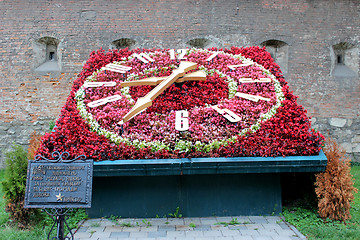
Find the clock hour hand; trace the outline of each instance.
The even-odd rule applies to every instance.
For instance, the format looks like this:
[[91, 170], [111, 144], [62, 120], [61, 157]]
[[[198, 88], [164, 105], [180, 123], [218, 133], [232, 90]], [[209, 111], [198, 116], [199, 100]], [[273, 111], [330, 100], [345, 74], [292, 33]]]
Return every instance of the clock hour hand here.
[[125, 123], [131, 119], [140, 112], [152, 105], [152, 101], [168, 88], [168, 87], [178, 79], [184, 76], [186, 72], [187, 72], [196, 68], [197, 67], [197, 63], [189, 62], [185, 61], [180, 63], [179, 68], [175, 69], [171, 75], [161, 82], [153, 89], [146, 95], [143, 97], [139, 98], [133, 108], [124, 116], [122, 121], [119, 122], [119, 124]]
[[[135, 86], [146, 85], [157, 85], [166, 79], [168, 77], [149, 77], [151, 78], [147, 78], [139, 80], [124, 82], [120, 83], [120, 86], [123, 87]], [[206, 80], [206, 74], [204, 71], [200, 70], [201, 71], [198, 71], [186, 74], [183, 77], [179, 78], [174, 82], [179, 83], [186, 81], [202, 81]]]

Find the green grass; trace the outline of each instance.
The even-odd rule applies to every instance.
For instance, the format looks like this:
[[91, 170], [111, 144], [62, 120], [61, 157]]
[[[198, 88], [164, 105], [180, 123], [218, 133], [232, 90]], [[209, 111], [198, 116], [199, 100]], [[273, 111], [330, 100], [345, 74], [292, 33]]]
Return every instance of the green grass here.
[[[299, 207], [291, 209], [285, 209], [283, 212], [285, 219], [292, 224], [301, 232], [309, 238], [307, 239], [335, 239], [333, 240], [345, 239], [349, 240], [354, 239], [360, 239], [360, 191], [354, 195], [356, 197], [352, 203], [352, 209], [350, 210], [352, 218], [351, 220], [348, 220], [346, 225], [338, 222], [331, 221], [324, 223], [322, 219], [318, 215], [316, 209], [308, 209]], [[351, 172], [355, 181], [354, 186], [358, 189], [360, 189], [360, 166], [353, 166]]]
[[[4, 194], [0, 185], [0, 240], [43, 240], [47, 239], [47, 235], [53, 222], [51, 218], [44, 213], [42, 213], [43, 219], [38, 221], [37, 223], [33, 223], [30, 230], [21, 230], [16, 227], [12, 226], [9, 219], [9, 214], [5, 212], [5, 199], [3, 198]], [[70, 217], [67, 221], [71, 229], [76, 228], [77, 224], [80, 220], [85, 219], [87, 216], [84, 209], [80, 209], [69, 213]], [[4, 170], [0, 170], [0, 183], [4, 178]]]

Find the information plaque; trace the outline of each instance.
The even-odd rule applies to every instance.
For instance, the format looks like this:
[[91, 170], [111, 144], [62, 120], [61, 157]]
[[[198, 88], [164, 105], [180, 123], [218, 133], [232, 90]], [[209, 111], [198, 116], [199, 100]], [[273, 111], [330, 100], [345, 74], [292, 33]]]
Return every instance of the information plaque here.
[[29, 161], [27, 176], [27, 180], [25, 198], [25, 208], [90, 208], [91, 206], [93, 167], [93, 160], [79, 160], [78, 158], [73, 160], [63, 160], [63, 155], [58, 154], [58, 160], [50, 160], [40, 156], [37, 156], [38, 159]]

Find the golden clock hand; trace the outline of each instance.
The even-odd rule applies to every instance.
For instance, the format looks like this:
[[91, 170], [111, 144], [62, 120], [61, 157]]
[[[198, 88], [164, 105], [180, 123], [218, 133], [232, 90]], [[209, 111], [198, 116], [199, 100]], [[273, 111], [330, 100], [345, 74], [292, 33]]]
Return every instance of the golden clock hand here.
[[128, 121], [140, 112], [152, 105], [152, 101], [157, 97], [163, 92], [173, 83], [179, 78], [185, 75], [185, 73], [197, 67], [197, 63], [189, 62], [185, 61], [180, 63], [179, 68], [174, 70], [173, 73], [160, 83], [152, 90], [146, 95], [143, 97], [139, 98], [133, 108], [124, 116], [122, 121], [119, 122], [119, 125]]
[[[133, 86], [146, 85], [157, 85], [161, 82], [165, 80], [168, 77], [149, 77], [151, 78], [146, 78], [144, 79], [120, 83], [120, 86], [123, 87]], [[174, 82], [179, 83], [186, 81], [202, 81], [206, 80], [206, 74], [205, 72], [200, 70], [192, 73], [185, 74], [183, 77], [179, 78]]]

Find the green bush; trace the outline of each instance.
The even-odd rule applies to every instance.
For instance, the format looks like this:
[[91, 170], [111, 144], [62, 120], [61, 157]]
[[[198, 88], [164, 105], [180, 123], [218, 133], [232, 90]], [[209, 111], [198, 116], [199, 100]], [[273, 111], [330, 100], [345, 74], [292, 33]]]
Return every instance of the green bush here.
[[24, 199], [26, 184], [27, 169], [28, 163], [28, 158], [27, 153], [22, 146], [14, 144], [11, 151], [5, 152], [5, 170], [4, 179], [1, 183], [3, 192], [4, 192], [5, 204], [6, 204], [5, 209], [10, 215], [10, 219], [15, 223], [21, 228], [27, 227], [29, 223], [30, 217], [37, 216], [37, 214], [32, 214], [38, 212], [33, 209], [24, 209]]

